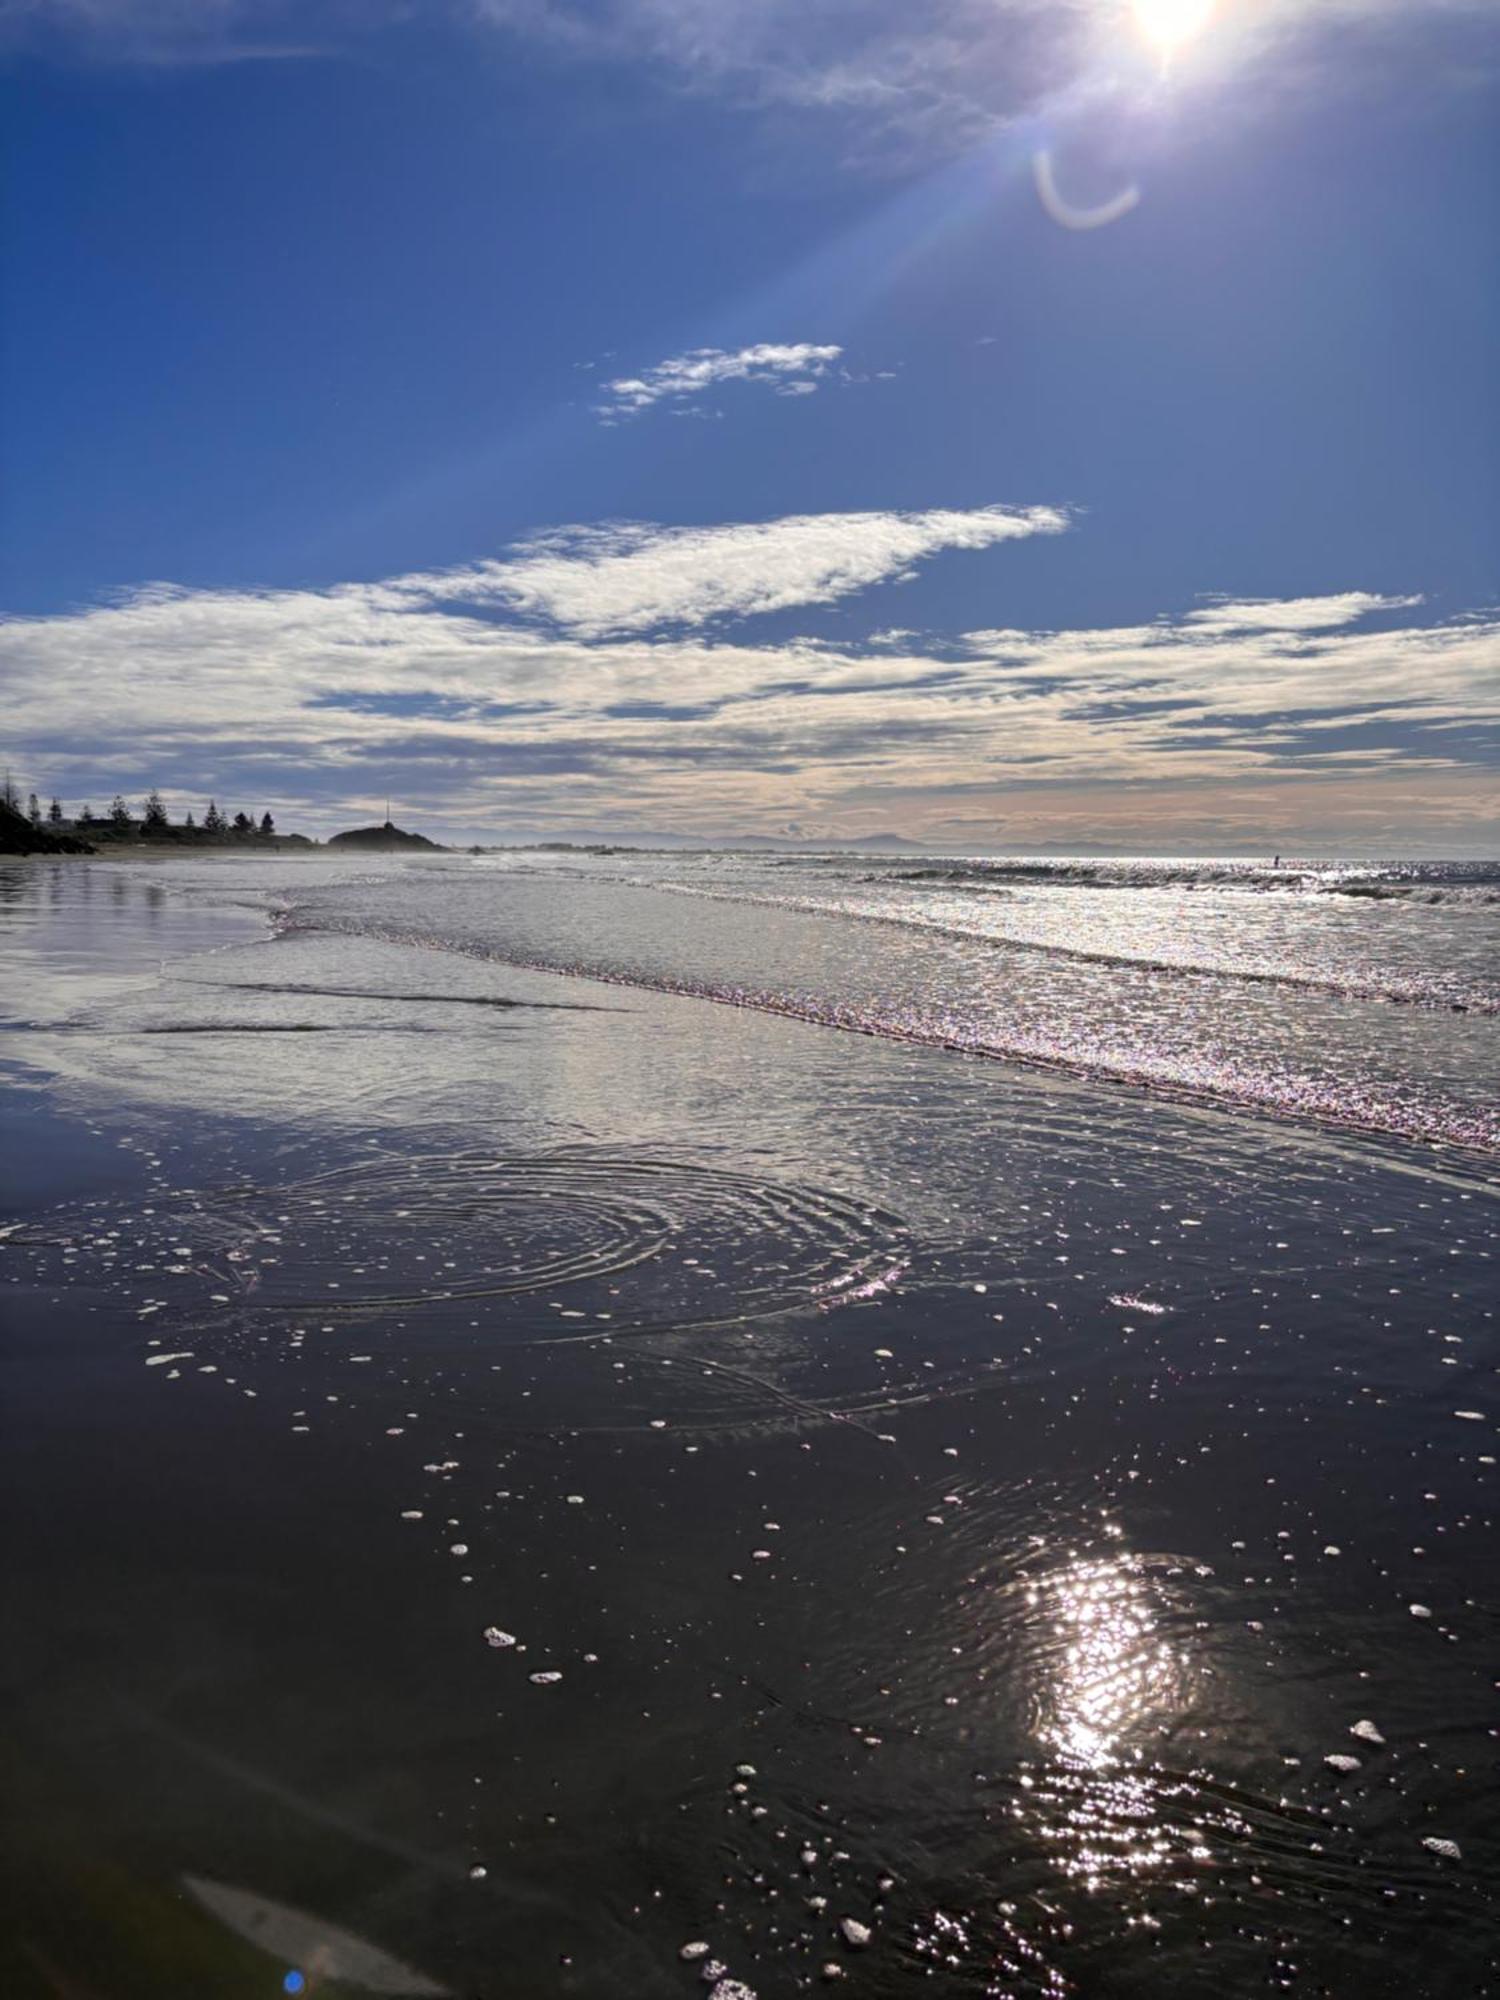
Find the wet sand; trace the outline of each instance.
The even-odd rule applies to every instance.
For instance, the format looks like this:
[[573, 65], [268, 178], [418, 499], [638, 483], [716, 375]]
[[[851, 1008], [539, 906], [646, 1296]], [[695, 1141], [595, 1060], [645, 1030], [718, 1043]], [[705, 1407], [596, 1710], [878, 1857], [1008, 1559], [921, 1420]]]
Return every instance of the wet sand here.
[[1481, 1993], [1494, 1981], [1493, 1191], [1478, 1168], [1434, 1154], [1166, 1104], [771, 1017], [360, 939], [264, 938], [257, 920], [164, 898], [152, 950], [124, 963], [134, 887], [116, 932], [28, 917], [30, 1004], [7, 1033], [0, 1300], [7, 1356], [8, 1991], [132, 1996], [146, 1991], [511, 1994], [960, 1994]]

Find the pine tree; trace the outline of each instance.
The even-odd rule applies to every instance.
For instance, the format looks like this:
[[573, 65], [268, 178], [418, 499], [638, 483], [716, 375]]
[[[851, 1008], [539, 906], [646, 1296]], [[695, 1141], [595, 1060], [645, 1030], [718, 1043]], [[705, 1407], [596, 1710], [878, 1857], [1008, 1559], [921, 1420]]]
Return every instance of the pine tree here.
[[93, 817], [91, 806], [85, 802], [82, 806], [76, 823], [81, 826], [92, 825]]
[[61, 824], [64, 818], [64, 813], [61, 801], [54, 795], [50, 803], [47, 816], [50, 823], [55, 826]]
[[154, 787], [147, 796], [143, 807], [143, 831], [148, 838], [162, 833], [169, 827], [169, 819], [166, 807], [158, 791]]
[[224, 821], [215, 801], [210, 800], [204, 816], [203, 825], [205, 831], [212, 834], [221, 833], [224, 829]]
[[183, 825], [185, 829], [196, 830], [196, 822], [190, 809], [185, 814]]
[[243, 810], [236, 812], [232, 825], [233, 832], [238, 836], [244, 836], [253, 832], [253, 823], [247, 814]]
[[15, 812], [20, 812], [20, 796], [7, 770], [0, 795], [0, 799], [6, 807]]
[[275, 824], [271, 813], [267, 810], [262, 817], [259, 830], [261, 835], [268, 838], [274, 836], [275, 830]]
[[109, 817], [111, 823], [117, 830], [124, 831], [130, 829], [133, 824], [128, 806], [121, 795], [116, 794], [112, 802]]
[[32, 792], [29, 796], [28, 803], [28, 816], [33, 828], [40, 828], [42, 821], [41, 807], [36, 793]]

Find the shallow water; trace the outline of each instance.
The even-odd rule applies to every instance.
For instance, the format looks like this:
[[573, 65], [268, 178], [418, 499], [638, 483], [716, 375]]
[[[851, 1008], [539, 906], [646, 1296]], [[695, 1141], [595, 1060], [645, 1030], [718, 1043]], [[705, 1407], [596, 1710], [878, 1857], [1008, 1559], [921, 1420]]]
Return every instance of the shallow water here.
[[[330, 1992], [692, 1994], [709, 1965], [767, 2000], [833, 1982], [867, 1994], [1481, 1993], [1493, 1984], [1494, 1191], [1482, 1153], [1197, 1102], [658, 989], [673, 923], [678, 983], [716, 982], [734, 957], [769, 991], [849, 995], [853, 973], [912, 1010], [972, 945], [645, 889], [552, 875], [495, 886], [443, 865], [14, 870], [6, 917], [10, 1180], [0, 1270], [11, 1388], [9, 1746], [14, 1758], [8, 1991], [274, 1993], [290, 1975]], [[1478, 1032], [1484, 1019], [1403, 1006], [1381, 1016]], [[592, 959], [606, 980], [519, 968], [550, 954]], [[1441, 1101], [1463, 1103], [1464, 1063], [1450, 1058]]]
[[1084, 888], [1068, 876], [952, 902], [945, 863], [871, 873], [868, 859], [713, 856], [558, 857], [529, 854], [465, 859], [410, 872], [399, 882], [294, 891], [281, 916], [287, 928], [369, 934], [729, 1002], [887, 1038], [919, 1041], [1192, 1098], [1395, 1136], [1496, 1150], [1500, 1139], [1494, 1082], [1500, 1050], [1500, 898], [1491, 868], [1456, 863], [1437, 886], [1332, 870], [1280, 890], [1246, 887], [1247, 871], [1134, 868], [1124, 886], [1094, 868]]

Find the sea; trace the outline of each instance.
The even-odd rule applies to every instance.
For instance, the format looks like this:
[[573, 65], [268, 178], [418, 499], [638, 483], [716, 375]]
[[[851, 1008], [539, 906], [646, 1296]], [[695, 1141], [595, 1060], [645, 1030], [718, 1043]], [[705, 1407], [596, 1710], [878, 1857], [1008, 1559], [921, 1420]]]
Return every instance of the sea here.
[[1435, 1999], [1497, 1991], [1495, 1278], [1500, 1150], [1500, 864], [627, 848], [0, 863], [0, 1314], [6, 1358], [6, 1993], [713, 1995], [1191, 1996], [1263, 1991]]

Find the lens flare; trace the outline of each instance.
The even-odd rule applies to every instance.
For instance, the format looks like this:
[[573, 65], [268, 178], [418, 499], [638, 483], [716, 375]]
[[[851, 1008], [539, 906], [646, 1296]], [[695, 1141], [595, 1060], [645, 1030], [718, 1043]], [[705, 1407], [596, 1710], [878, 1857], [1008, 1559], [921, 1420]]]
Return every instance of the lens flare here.
[[1170, 54], [1200, 33], [1213, 10], [1214, 0], [1132, 0], [1133, 12], [1140, 32], [1164, 55]]

